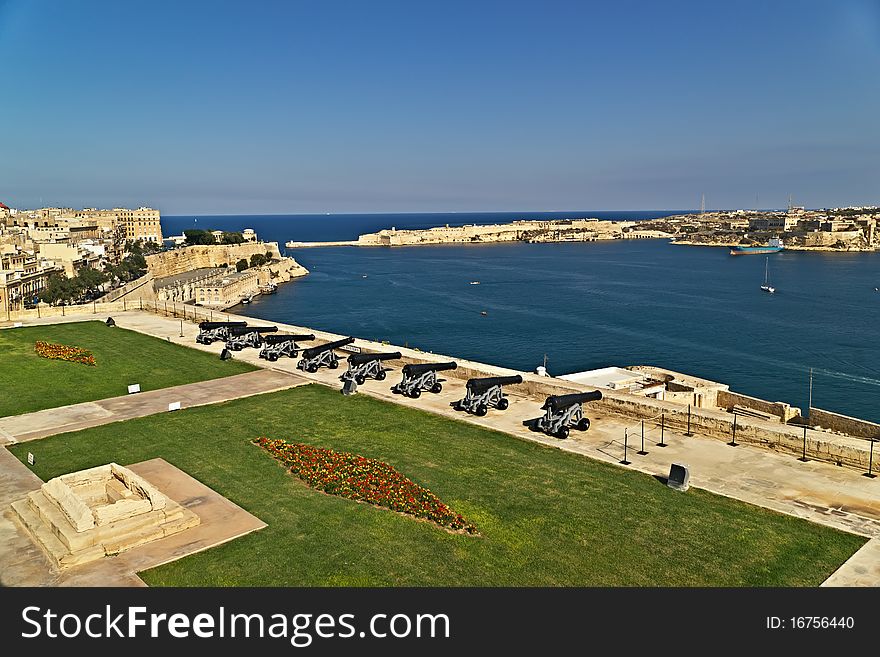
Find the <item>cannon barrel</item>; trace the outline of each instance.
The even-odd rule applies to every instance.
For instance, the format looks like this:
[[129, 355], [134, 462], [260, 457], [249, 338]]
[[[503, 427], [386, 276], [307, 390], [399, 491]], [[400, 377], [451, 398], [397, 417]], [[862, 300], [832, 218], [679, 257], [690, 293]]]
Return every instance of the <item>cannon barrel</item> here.
[[266, 336], [264, 340], [266, 344], [272, 345], [277, 344], [281, 344], [290, 341], [307, 341], [314, 340], [315, 336], [312, 334], [298, 334], [294, 335], [286, 334], [279, 334]]
[[356, 340], [352, 337], [346, 338], [307, 349], [306, 349], [301, 352], [302, 357], [306, 359], [310, 359], [324, 352], [350, 344]]
[[447, 362], [445, 363], [434, 363], [408, 364], [403, 367], [403, 374], [408, 377], [412, 377], [419, 376], [430, 371], [439, 371], [452, 370], [457, 368], [457, 362]]
[[352, 365], [361, 365], [376, 360], [389, 360], [401, 358], [401, 352], [387, 352], [385, 353], [362, 353], [350, 355], [347, 360]]
[[235, 326], [230, 328], [230, 334], [236, 336], [254, 332], [261, 333], [270, 333], [275, 332], [279, 329], [274, 326]]
[[227, 327], [243, 327], [248, 324], [245, 322], [222, 322], [204, 321], [200, 322], [198, 326], [200, 330], [210, 330]]
[[597, 401], [602, 399], [602, 394], [599, 390], [591, 392], [549, 396], [542, 407], [543, 410], [550, 409], [554, 412], [558, 412], [576, 404], [592, 401]]
[[488, 377], [480, 378], [472, 378], [468, 380], [466, 386], [471, 392], [476, 394], [484, 392], [495, 386], [519, 384], [523, 381], [522, 376], [517, 375], [511, 376]]

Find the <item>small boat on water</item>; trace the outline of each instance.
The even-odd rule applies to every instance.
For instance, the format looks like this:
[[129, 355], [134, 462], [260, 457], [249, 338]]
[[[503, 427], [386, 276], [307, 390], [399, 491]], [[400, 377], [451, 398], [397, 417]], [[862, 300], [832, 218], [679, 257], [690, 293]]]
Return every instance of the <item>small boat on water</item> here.
[[481, 316], [486, 316], [488, 315], [487, 311], [481, 311]]
[[260, 287], [261, 294], [273, 294], [277, 293], [278, 286], [274, 283], [268, 283], [268, 284]]
[[468, 284], [473, 285], [479, 285], [480, 283], [480, 281], [472, 281]]
[[775, 288], [771, 285], [769, 277], [769, 256], [765, 262], [765, 272], [764, 283], [761, 287], [761, 290], [767, 292], [771, 294], [775, 293]]
[[785, 248], [781, 238], [771, 238], [766, 246], [734, 246], [730, 251], [730, 255], [768, 254], [780, 252]]

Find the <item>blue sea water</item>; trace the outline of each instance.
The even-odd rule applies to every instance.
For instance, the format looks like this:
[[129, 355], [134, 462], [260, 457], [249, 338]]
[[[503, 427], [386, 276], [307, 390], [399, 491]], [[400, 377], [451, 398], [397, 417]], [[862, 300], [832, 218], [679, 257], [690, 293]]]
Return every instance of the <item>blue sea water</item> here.
[[[547, 356], [549, 372], [559, 374], [611, 365], [652, 364], [730, 384], [737, 392], [806, 407], [810, 367], [814, 370], [813, 405], [880, 422], [880, 351], [877, 346], [880, 316], [880, 254], [784, 252], [770, 256], [770, 276], [777, 289], [775, 296], [761, 292], [766, 256], [729, 256], [726, 248], [675, 246], [664, 240], [629, 240], [597, 243], [458, 245], [385, 248], [340, 247], [290, 250], [311, 274], [233, 311], [252, 316], [418, 347], [424, 350], [532, 371]], [[393, 225], [400, 228], [552, 217], [651, 218], [672, 212], [605, 213], [577, 212], [520, 214], [227, 216], [221, 217], [163, 217], [163, 230], [169, 235], [190, 227], [228, 229], [254, 228], [262, 238], [283, 243], [287, 240], [343, 240]]]

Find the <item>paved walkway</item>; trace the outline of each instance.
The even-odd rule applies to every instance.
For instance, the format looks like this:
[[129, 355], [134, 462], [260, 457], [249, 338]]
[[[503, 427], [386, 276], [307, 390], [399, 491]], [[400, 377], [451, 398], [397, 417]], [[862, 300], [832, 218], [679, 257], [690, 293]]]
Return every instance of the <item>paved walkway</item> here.
[[29, 441], [60, 433], [72, 431], [168, 411], [169, 403], [180, 402], [182, 408], [216, 403], [237, 398], [281, 390], [309, 383], [306, 379], [297, 375], [275, 370], [262, 369], [256, 371], [210, 380], [90, 402], [82, 403], [15, 416], [0, 418], [0, 444]]
[[[504, 412], [492, 410], [484, 419], [453, 411], [449, 404], [464, 396], [464, 380], [450, 378], [439, 395], [426, 394], [415, 400], [392, 394], [388, 388], [399, 379], [399, 371], [393, 371], [385, 382], [370, 381], [358, 388], [358, 393], [436, 413], [663, 478], [668, 474], [671, 462], [689, 465], [692, 485], [719, 494], [870, 538], [880, 538], [880, 479], [867, 479], [855, 470], [817, 461], [801, 462], [792, 456], [749, 445], [729, 446], [721, 440], [697, 436], [689, 437], [669, 431], [665, 433], [666, 447], [658, 447], [656, 427], [649, 425], [644, 455], [637, 455], [640, 427], [638, 422], [620, 417], [589, 414], [593, 424], [588, 432], [572, 431], [569, 439], [561, 440], [532, 432], [523, 424], [524, 420], [540, 417], [543, 400], [510, 394], [510, 408]], [[204, 346], [195, 343], [197, 326], [184, 322], [184, 336], [180, 337], [180, 320], [147, 313], [129, 312], [114, 317], [119, 325], [193, 348], [219, 353], [223, 345]], [[827, 582], [880, 585], [880, 572], [863, 564], [880, 558], [880, 554], [872, 547], [857, 553]], [[296, 359], [283, 359], [271, 365], [258, 359], [256, 349], [234, 353], [235, 358], [277, 371], [294, 374], [297, 378], [340, 388], [338, 377], [341, 371], [323, 369], [312, 375], [295, 370]], [[628, 430], [627, 466], [623, 466], [624, 430]], [[358, 340], [359, 344], [383, 350], [389, 347]], [[304, 327], [288, 327], [275, 323], [284, 330], [301, 333]], [[330, 337], [313, 330], [318, 336], [318, 342]]]

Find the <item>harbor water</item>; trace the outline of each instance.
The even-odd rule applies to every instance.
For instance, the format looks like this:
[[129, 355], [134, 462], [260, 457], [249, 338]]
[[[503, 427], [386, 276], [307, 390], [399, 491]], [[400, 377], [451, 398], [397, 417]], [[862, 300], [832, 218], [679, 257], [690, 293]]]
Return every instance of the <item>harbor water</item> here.
[[[665, 240], [624, 240], [595, 243], [455, 245], [386, 248], [333, 247], [289, 250], [312, 274], [280, 287], [276, 295], [256, 297], [251, 304], [232, 308], [232, 312], [398, 344], [523, 370], [533, 370], [546, 359], [551, 375], [614, 365], [651, 364], [726, 383], [736, 392], [807, 407], [810, 369], [813, 368], [813, 406], [880, 422], [880, 350], [877, 345], [880, 317], [880, 253], [830, 253], [785, 251], [769, 256], [769, 272], [776, 294], [761, 292], [767, 255], [731, 257], [727, 249], [673, 245]], [[446, 224], [506, 222], [515, 219], [595, 216], [614, 219], [649, 218], [671, 213], [579, 213], [447, 215], [344, 215], [163, 217], [164, 232], [172, 235], [190, 227], [232, 230], [254, 228], [263, 240], [284, 241], [347, 240], [385, 227], [420, 228]]]

